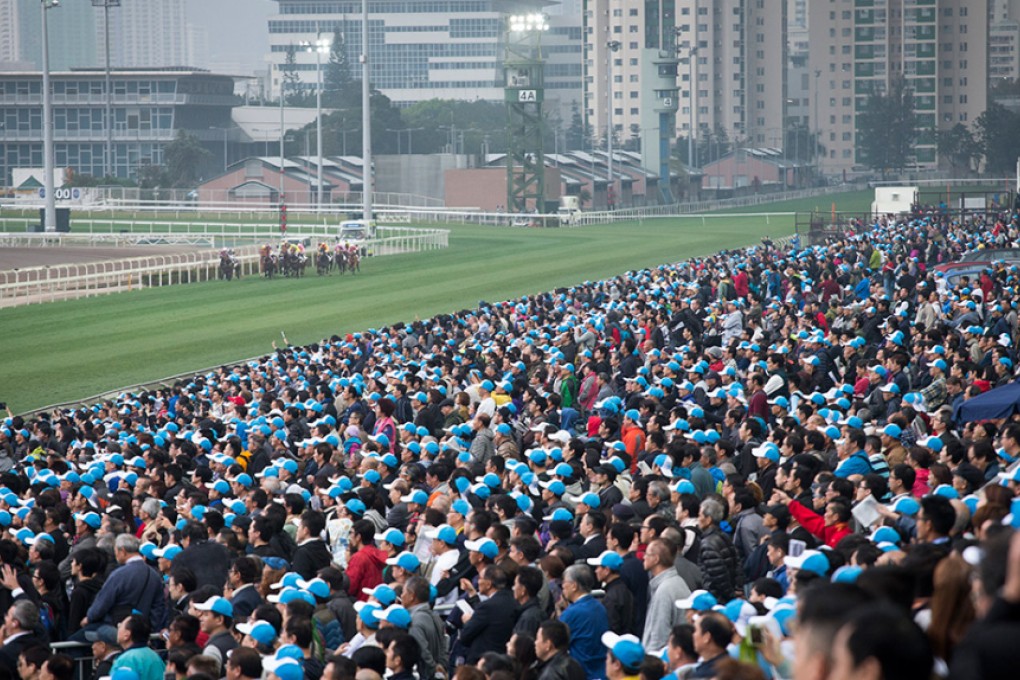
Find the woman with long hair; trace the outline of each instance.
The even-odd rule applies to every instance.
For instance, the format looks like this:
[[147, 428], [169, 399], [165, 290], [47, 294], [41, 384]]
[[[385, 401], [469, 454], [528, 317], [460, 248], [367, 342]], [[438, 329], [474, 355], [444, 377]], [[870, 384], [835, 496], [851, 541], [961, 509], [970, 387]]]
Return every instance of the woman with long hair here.
[[970, 567], [958, 553], [952, 553], [937, 564], [934, 573], [934, 592], [931, 599], [931, 621], [927, 632], [936, 656], [947, 664], [951, 661], [952, 654], [955, 647], [963, 638], [976, 616], [974, 605], [971, 596]]

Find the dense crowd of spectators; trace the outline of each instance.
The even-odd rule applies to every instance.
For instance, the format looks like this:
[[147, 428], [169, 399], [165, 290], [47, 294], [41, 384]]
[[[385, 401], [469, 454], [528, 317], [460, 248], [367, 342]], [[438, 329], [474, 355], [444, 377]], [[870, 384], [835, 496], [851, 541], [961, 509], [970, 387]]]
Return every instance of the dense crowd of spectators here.
[[948, 282], [932, 269], [969, 249], [1010, 246], [1020, 239], [1017, 218], [958, 222], [941, 213], [859, 226], [821, 247], [764, 244], [419, 321], [293, 347], [175, 384], [72, 410], [5, 419], [0, 435], [0, 607], [3, 617], [0, 678], [151, 680], [186, 678], [548, 680], [698, 678], [1008, 678], [1019, 667], [1020, 595], [1019, 421], [962, 419], [961, 404], [1015, 379], [1018, 267], [993, 261], [977, 279]]

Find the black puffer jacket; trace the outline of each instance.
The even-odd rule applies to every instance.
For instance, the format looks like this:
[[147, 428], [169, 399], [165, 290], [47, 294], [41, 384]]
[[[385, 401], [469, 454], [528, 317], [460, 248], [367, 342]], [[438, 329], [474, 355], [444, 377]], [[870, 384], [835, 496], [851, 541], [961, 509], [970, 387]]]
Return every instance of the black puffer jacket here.
[[737, 552], [730, 538], [717, 527], [713, 525], [702, 535], [698, 563], [704, 578], [704, 587], [720, 602], [727, 602], [735, 596], [737, 590], [742, 584]]
[[586, 676], [583, 668], [578, 661], [569, 656], [564, 652], [559, 652], [546, 662], [536, 661], [534, 668], [537, 672], [537, 680], [583, 680]]

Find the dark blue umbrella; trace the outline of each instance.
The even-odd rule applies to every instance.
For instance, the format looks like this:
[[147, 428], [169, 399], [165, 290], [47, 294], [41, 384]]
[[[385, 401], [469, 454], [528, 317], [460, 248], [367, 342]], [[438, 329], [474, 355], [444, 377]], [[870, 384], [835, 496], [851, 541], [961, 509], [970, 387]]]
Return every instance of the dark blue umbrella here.
[[985, 420], [1008, 418], [1014, 414], [1020, 412], [1020, 382], [1014, 382], [991, 390], [961, 403], [954, 411], [954, 420], [958, 423], [962, 423]]

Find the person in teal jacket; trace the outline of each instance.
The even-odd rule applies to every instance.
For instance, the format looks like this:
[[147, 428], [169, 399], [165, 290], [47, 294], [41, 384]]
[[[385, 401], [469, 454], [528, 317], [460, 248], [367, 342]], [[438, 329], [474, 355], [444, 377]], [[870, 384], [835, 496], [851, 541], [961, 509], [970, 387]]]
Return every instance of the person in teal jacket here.
[[121, 621], [117, 627], [117, 636], [118, 642], [125, 651], [114, 661], [114, 671], [119, 668], [129, 668], [137, 673], [139, 680], [163, 680], [165, 671], [165, 663], [155, 651], [148, 646], [151, 632], [151, 627], [147, 618], [137, 614], [132, 614]]

